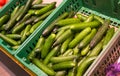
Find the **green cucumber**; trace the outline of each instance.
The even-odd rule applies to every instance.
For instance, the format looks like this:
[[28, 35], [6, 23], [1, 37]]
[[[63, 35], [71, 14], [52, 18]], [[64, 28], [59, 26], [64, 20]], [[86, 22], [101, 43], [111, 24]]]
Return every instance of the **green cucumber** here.
[[47, 74], [51, 76], [54, 76], [56, 73], [54, 70], [46, 65], [38, 59], [37, 58], [33, 58], [32, 61], [36, 66], [42, 70]]
[[42, 49], [41, 54], [41, 58], [45, 58], [49, 52], [51, 47], [52, 47], [54, 40], [56, 35], [52, 33], [49, 37], [48, 35], [48, 37], [45, 41], [45, 43]]
[[78, 67], [77, 69], [77, 73], [76, 76], [83, 76], [83, 75], [88, 68], [96, 58], [96, 56], [92, 56], [94, 57], [88, 57], [84, 59]]
[[96, 34], [93, 38], [90, 43], [90, 48], [94, 48], [95, 47], [98, 42], [99, 44], [99, 40], [100, 42], [101, 40], [103, 37], [103, 36], [106, 32], [110, 23], [110, 21], [108, 20], [106, 20], [103, 25], [99, 28]]
[[86, 36], [78, 45], [79, 50], [80, 49], [84, 47], [89, 44], [92, 39], [95, 35], [97, 31], [95, 28], [93, 29], [92, 29], [91, 33]]
[[69, 48], [75, 48], [73, 47], [77, 46], [78, 43], [87, 35], [91, 32], [91, 29], [92, 28], [88, 27], [86, 28], [79, 33], [69, 44]]

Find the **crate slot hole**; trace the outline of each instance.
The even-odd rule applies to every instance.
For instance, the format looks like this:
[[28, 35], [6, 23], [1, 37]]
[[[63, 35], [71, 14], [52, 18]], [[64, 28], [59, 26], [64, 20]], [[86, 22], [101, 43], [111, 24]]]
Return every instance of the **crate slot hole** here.
[[34, 48], [30, 47], [29, 46], [30, 50], [34, 50], [32, 49]]
[[35, 48], [35, 44], [33, 43], [32, 44]]

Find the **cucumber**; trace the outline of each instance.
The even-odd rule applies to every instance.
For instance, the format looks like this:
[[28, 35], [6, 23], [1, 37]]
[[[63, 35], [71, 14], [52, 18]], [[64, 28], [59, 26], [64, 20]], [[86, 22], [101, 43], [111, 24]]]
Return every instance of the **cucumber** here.
[[67, 25], [70, 26], [70, 29], [73, 30], [79, 31], [80, 30], [87, 28], [87, 27], [96, 28], [100, 26], [100, 22], [98, 21], [94, 21], [90, 22], [86, 22], [88, 23], [84, 22], [75, 24]]
[[77, 55], [73, 55], [69, 56], [63, 56], [55, 57], [51, 57], [50, 61], [53, 63], [58, 63], [66, 61], [71, 61], [76, 58], [77, 58]]
[[95, 35], [97, 31], [95, 28], [93, 29], [92, 29], [91, 33], [86, 36], [78, 45], [78, 48], [81, 49], [83, 48], [90, 43], [90, 42]]
[[88, 18], [83, 22], [87, 22], [85, 23], [90, 22], [94, 19], [94, 15], [92, 14], [88, 16]]
[[73, 35], [72, 35], [62, 43], [60, 50], [61, 54], [63, 54], [67, 49], [70, 42], [73, 38]]
[[44, 3], [40, 4], [35, 4], [30, 7], [33, 9], [40, 9], [45, 7], [49, 4], [47, 3]]
[[87, 55], [87, 54], [90, 50], [89, 44], [81, 50], [81, 55], [83, 56]]
[[13, 39], [17, 40], [21, 38], [21, 35], [17, 34], [6, 34], [6, 36], [12, 39]]
[[0, 19], [0, 27], [8, 21], [10, 17], [9, 15], [3, 15]]
[[79, 18], [80, 21], [84, 21], [88, 18], [87, 17], [79, 13], [80, 14], [76, 14], [77, 18]]
[[103, 46], [103, 42], [104, 38], [91, 50], [89, 55], [87, 56], [95, 56], [99, 55], [99, 54], [101, 51]]
[[47, 12], [55, 7], [56, 2], [53, 2], [51, 3], [45, 7], [41, 9], [36, 11], [35, 14], [36, 15], [41, 15]]
[[23, 42], [27, 37], [26, 33], [30, 30], [31, 26], [32, 25], [27, 25], [25, 29], [21, 38], [21, 42]]
[[98, 41], [102, 41], [100, 40], [104, 37], [103, 36], [106, 32], [110, 23], [110, 21], [108, 20], [106, 20], [103, 25], [99, 28], [96, 34], [93, 38], [90, 43], [90, 48], [94, 48], [97, 44], [98, 43], [100, 42]]
[[40, 21], [38, 22], [31, 27], [30, 32], [31, 33], [33, 33], [35, 29], [39, 26], [40, 26], [43, 21]]
[[66, 52], [65, 52], [60, 56], [68, 56], [73, 54], [73, 49], [70, 49], [66, 50]]
[[63, 61], [65, 62], [58, 63], [53, 65], [52, 68], [55, 70], [63, 70], [72, 68], [77, 64], [75, 62], [71, 61]]
[[0, 38], [1, 38], [9, 44], [14, 46], [19, 44], [14, 40], [0, 33]]
[[105, 36], [103, 43], [103, 49], [111, 39], [113, 36], [115, 32], [115, 29], [113, 28], [109, 28]]
[[46, 18], [47, 17], [52, 13], [54, 9], [52, 10], [51, 10], [42, 15], [34, 20], [33, 22], [35, 23]]
[[23, 29], [25, 26], [25, 24], [23, 23], [19, 24], [21, 25], [15, 26], [17, 27], [13, 29], [12, 32], [14, 34], [20, 32], [22, 28]]
[[74, 48], [76, 45], [77, 47], [77, 45], [85, 36], [91, 32], [91, 28], [89, 27], [86, 28], [79, 33], [69, 44], [69, 48]]
[[77, 69], [77, 73], [76, 76], [83, 76], [83, 75], [88, 68], [96, 58], [96, 56], [91, 56], [93, 57], [88, 57], [84, 59], [78, 67]]
[[36, 66], [42, 70], [47, 74], [51, 76], [54, 76], [56, 73], [54, 70], [43, 63], [38, 59], [37, 58], [33, 58], [32, 61]]
[[80, 20], [76, 18], [67, 18], [62, 20], [61, 20], [56, 23], [57, 26], [63, 26], [71, 24], [80, 23]]
[[94, 19], [95, 19], [102, 23], [103, 25], [104, 21], [104, 20], [100, 17], [96, 15], [94, 15]]
[[54, 43], [53, 46], [55, 46], [64, 42], [67, 38], [73, 34], [73, 32], [69, 29], [63, 33]]
[[59, 45], [55, 47], [48, 53], [48, 54], [43, 61], [44, 64], [48, 64], [51, 58], [52, 57], [56, 55], [60, 48], [60, 45]]
[[76, 67], [74, 67], [68, 71], [68, 75], [66, 76], [76, 76]]
[[45, 59], [44, 58], [46, 57], [50, 50], [52, 46], [56, 35], [52, 33], [49, 37], [48, 35], [48, 37], [45, 41], [45, 43], [42, 49], [41, 54], [41, 58]]
[[11, 14], [10, 20], [11, 19], [13, 18], [20, 8], [20, 6], [16, 6]]

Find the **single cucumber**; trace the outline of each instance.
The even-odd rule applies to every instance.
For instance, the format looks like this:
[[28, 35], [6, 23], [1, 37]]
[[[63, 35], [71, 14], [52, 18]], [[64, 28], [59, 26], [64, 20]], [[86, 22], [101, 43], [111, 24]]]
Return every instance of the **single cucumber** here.
[[21, 25], [15, 26], [17, 27], [13, 29], [12, 32], [14, 34], [20, 32], [22, 28], [23, 29], [25, 26], [25, 24], [23, 23], [19, 24]]
[[81, 55], [83, 56], [87, 55], [87, 54], [90, 50], [89, 44], [81, 50]]
[[19, 39], [21, 38], [21, 35], [17, 34], [6, 34], [6, 36], [12, 39], [16, 39], [14, 40]]
[[26, 14], [30, 7], [33, 1], [34, 0], [28, 0], [26, 4], [25, 5], [25, 6], [22, 11], [17, 18], [16, 21], [18, 21]]
[[115, 29], [114, 28], [110, 28], [109, 30], [108, 28], [107, 34], [106, 32], [105, 38], [103, 42], [103, 49], [111, 39], [113, 36], [115, 32]]
[[99, 55], [99, 54], [101, 51], [103, 46], [103, 42], [104, 38], [93, 48], [88, 56], [95, 56]]
[[48, 54], [45, 58], [43, 62], [44, 64], [48, 64], [51, 58], [52, 57], [56, 55], [60, 48], [60, 45], [59, 45], [55, 47], [48, 53]]
[[63, 26], [71, 24], [80, 23], [80, 20], [77, 18], [67, 18], [62, 20], [61, 20], [56, 23], [57, 26]]
[[70, 13], [66, 12], [61, 15], [55, 20], [43, 31], [42, 35], [45, 36], [49, 35], [54, 28], [56, 22], [62, 19], [63, 19], [68, 16], [68, 14]]
[[42, 48], [42, 46], [43, 46], [45, 42], [45, 39], [42, 35], [38, 40], [37, 44], [36, 44], [35, 48]]
[[90, 42], [95, 35], [97, 31], [95, 28], [93, 29], [92, 29], [91, 33], [86, 36], [78, 45], [78, 48], [81, 49], [90, 43]]
[[72, 30], [79, 30], [77, 31], [84, 29], [88, 27], [95, 28], [99, 27], [100, 26], [100, 22], [98, 21], [94, 21], [90, 22], [84, 22], [75, 24], [67, 25], [70, 26], [71, 31]]
[[74, 67], [68, 71], [68, 75], [66, 76], [76, 76], [76, 67]]
[[70, 42], [73, 38], [73, 35], [72, 35], [62, 43], [60, 50], [61, 54], [63, 54], [67, 49]]
[[63, 61], [65, 62], [58, 63], [53, 65], [52, 68], [55, 70], [63, 70], [72, 68], [77, 64], [75, 62], [71, 61]]
[[94, 17], [94, 15], [92, 14], [88, 16], [88, 18], [83, 22], [89, 22], [93, 21]]
[[100, 17], [96, 15], [94, 15], [94, 19], [95, 19], [102, 23], [103, 25], [104, 21], [104, 20]]
[[57, 32], [55, 40], [57, 40], [65, 31], [66, 30], [62, 30]]
[[9, 20], [4, 29], [7, 30], [11, 29], [15, 24], [16, 23], [16, 19], [22, 11], [23, 10], [25, 6], [23, 6], [25, 5], [21, 6], [17, 13], [13, 16], [13, 18]]
[[30, 30], [31, 26], [32, 25], [27, 25], [21, 38], [21, 42], [22, 42], [27, 38], [26, 33]]
[[10, 16], [8, 15], [3, 15], [0, 19], [0, 27], [8, 21]]
[[66, 52], [61, 55], [62, 56], [68, 56], [73, 54], [73, 49], [68, 49]]
[[43, 21], [40, 21], [38, 22], [31, 27], [30, 32], [31, 33], [33, 33], [35, 29], [39, 26], [40, 26]]
[[44, 3], [40, 4], [35, 4], [30, 7], [33, 9], [40, 9], [45, 7], [49, 4], [47, 3]]
[[45, 58], [49, 52], [51, 47], [52, 47], [52, 45], [54, 41], [56, 35], [52, 33], [49, 37], [48, 35], [48, 37], [45, 41], [45, 43], [41, 52], [41, 58]]
[[89, 27], [88, 27], [84, 29], [72, 40], [69, 44], [69, 48], [75, 48], [73, 47], [77, 46], [78, 43], [87, 35], [91, 32], [91, 28]]
[[96, 58], [96, 56], [92, 56], [94, 57], [88, 57], [82, 61], [80, 65], [79, 65], [77, 69], [77, 73], [76, 76], [83, 76], [83, 75], [88, 68]]
[[63, 33], [54, 43], [53, 46], [55, 46], [64, 42], [67, 38], [73, 34], [73, 32], [69, 29]]
[[52, 13], [54, 9], [52, 10], [51, 10], [42, 15], [34, 20], [34, 24], [35, 23], [46, 18], [47, 17]]
[[80, 21], [84, 21], [88, 18], [87, 17], [79, 13], [80, 14], [76, 14], [77, 18], [81, 19], [80, 20]]
[[63, 56], [55, 57], [51, 57], [50, 61], [53, 63], [58, 63], [66, 61], [71, 61], [76, 58], [77, 58], [77, 55], [72, 55], [68, 56]]
[[33, 58], [32, 61], [36, 66], [42, 70], [47, 74], [53, 76], [57, 73], [51, 68], [46, 65], [38, 59], [37, 58]]
[[13, 18], [20, 8], [20, 6], [16, 6], [11, 14], [10, 20], [11, 19]]
[[110, 23], [110, 21], [108, 20], [106, 20], [103, 25], [99, 28], [96, 34], [93, 38], [90, 43], [90, 48], [94, 48], [95, 47], [98, 42], [99, 44], [99, 40], [100, 42], [101, 40], [103, 37], [103, 36], [106, 32]]
[[41, 9], [36, 11], [35, 14], [36, 15], [41, 15], [47, 12], [55, 7], [56, 3], [57, 2], [53, 2], [51, 3], [45, 7]]
[[15, 46], [13, 45], [18, 45], [18, 43], [14, 40], [0, 33], [0, 38], [1, 38], [9, 44]]
[[34, 15], [36, 10], [37, 9], [30, 9], [28, 12], [28, 14]]

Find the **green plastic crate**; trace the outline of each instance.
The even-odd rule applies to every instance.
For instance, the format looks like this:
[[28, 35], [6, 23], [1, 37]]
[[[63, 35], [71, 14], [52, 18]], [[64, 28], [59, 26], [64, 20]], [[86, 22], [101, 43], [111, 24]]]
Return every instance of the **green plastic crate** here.
[[[31, 34], [27, 40], [23, 43], [17, 51], [17, 53], [15, 55], [16, 58], [24, 65], [39, 76], [43, 76], [44, 75], [40, 75], [41, 70], [36, 67], [38, 66], [36, 66], [29, 61], [27, 59], [28, 54], [31, 52], [38, 40], [45, 28], [50, 25], [51, 22], [55, 20], [58, 16], [67, 11], [70, 12], [72, 8], [72, 10], [76, 11], [74, 12], [80, 12], [87, 15], [92, 14], [98, 15], [99, 16], [105, 19], [110, 19], [111, 21], [111, 25], [118, 26], [120, 23], [119, 18], [120, 20], [120, 18], [119, 14], [115, 14], [117, 13], [115, 12], [113, 7], [117, 7], [115, 6], [114, 5], [114, 1], [112, 0], [64, 0], [60, 5], [60, 6], [55, 9], [52, 13], [41, 25], [41, 27], [38, 27], [36, 31], [35, 29], [35, 32]], [[111, 46], [113, 43], [114, 39], [118, 39], [119, 38], [118, 34], [120, 33], [120, 29], [119, 29], [111, 40], [108, 44], [107, 46], [101, 53], [88, 69], [85, 74], [84, 76], [90, 76], [90, 70], [96, 70], [91, 68], [99, 65], [96, 65], [96, 63], [102, 55], [106, 51], [106, 52], [110, 50], [106, 50], [109, 48], [113, 46]], [[97, 76], [101, 76], [99, 73], [98, 75], [94, 75]], [[30, 66], [33, 65], [35, 66]], [[107, 5], [108, 4], [110, 5]]]
[[[2, 8], [1, 10], [0, 8], [0, 17], [4, 15], [5, 14], [9, 14], [13, 11], [16, 6], [24, 5], [27, 1], [28, 0], [9, 0], [9, 2], [3, 7]], [[12, 49], [10, 45], [5, 42], [4, 40], [0, 39], [1, 41], [0, 46], [4, 48], [6, 51], [12, 55], [15, 54], [16, 51]]]

